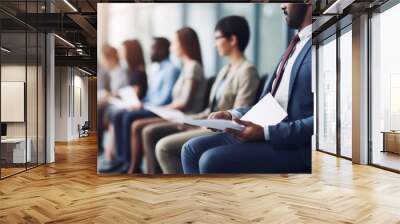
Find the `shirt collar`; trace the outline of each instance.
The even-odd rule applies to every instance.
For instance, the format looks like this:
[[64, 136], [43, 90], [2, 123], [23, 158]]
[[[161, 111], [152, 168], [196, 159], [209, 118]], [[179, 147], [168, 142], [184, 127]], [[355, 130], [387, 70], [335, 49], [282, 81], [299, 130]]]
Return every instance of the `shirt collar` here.
[[302, 29], [298, 34], [299, 37], [301, 41], [308, 39], [312, 34], [312, 24], [311, 24], [307, 26]]

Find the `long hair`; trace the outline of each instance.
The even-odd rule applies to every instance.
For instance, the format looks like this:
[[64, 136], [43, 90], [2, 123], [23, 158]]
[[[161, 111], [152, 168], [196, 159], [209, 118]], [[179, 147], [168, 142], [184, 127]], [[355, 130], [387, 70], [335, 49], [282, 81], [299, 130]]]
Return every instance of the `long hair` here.
[[140, 88], [138, 94], [139, 99], [142, 99], [144, 97], [147, 90], [147, 77], [143, 52], [140, 42], [138, 40], [134, 39], [135, 40], [128, 40], [123, 42], [122, 44], [125, 49], [126, 53], [126, 59], [128, 66], [129, 73], [128, 73], [131, 80]]
[[192, 28], [188, 27], [180, 28], [177, 32], [178, 40], [183, 51], [185, 55], [187, 55], [189, 58], [198, 62], [202, 65], [203, 64], [202, 60], [201, 51], [199, 40], [197, 34]]
[[137, 71], [144, 72], [145, 70], [145, 62], [142, 48], [140, 43], [138, 40], [134, 39], [135, 40], [127, 40], [122, 43], [122, 44], [126, 51], [126, 59], [128, 64], [129, 70], [133, 71]]

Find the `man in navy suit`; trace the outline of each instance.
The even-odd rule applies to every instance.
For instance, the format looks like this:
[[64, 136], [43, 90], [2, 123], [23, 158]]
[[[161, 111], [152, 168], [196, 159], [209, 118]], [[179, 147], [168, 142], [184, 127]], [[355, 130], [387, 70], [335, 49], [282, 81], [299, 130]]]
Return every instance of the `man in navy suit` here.
[[313, 95], [311, 90], [312, 80], [311, 62], [312, 8], [311, 1], [305, 1], [305, 4], [285, 3], [280, 6], [286, 16], [286, 20], [289, 26], [298, 30], [281, 60], [270, 82], [265, 85], [259, 100], [270, 92], [277, 101], [287, 112], [288, 116], [278, 124], [264, 127], [239, 119], [251, 108], [241, 108], [229, 111], [221, 111], [210, 114], [209, 119], [222, 119], [233, 120], [245, 126], [244, 130], [240, 132], [235, 130], [229, 129], [224, 133], [194, 138], [185, 143], [182, 150], [182, 160], [184, 172], [188, 174], [205, 173], [311, 173], [311, 139], [313, 132]]

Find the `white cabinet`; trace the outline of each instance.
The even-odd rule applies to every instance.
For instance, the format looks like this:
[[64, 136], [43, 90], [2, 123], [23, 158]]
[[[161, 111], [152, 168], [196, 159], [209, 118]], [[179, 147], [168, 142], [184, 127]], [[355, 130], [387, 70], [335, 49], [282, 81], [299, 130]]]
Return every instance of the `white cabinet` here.
[[[31, 162], [32, 160], [32, 142], [30, 138], [29, 137], [25, 143], [25, 138], [8, 138], [6, 139], [2, 139], [1, 142], [2, 147], [2, 151], [9, 152], [7, 155], [8, 158], [5, 158], [7, 162], [14, 163], [20, 163]], [[27, 143], [26, 152], [25, 149], [25, 144]]]

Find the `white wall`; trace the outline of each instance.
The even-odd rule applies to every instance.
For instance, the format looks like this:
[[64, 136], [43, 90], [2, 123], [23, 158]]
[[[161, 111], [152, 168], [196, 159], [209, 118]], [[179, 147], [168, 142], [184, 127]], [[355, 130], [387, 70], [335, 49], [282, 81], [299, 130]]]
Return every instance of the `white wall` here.
[[[1, 65], [1, 81], [6, 82], [26, 82], [25, 78], [27, 71], [29, 75], [36, 72], [36, 67], [32, 66], [19, 65], [15, 65], [9, 64], [11, 65]], [[26, 122], [7, 122], [7, 133], [8, 137], [25, 137], [25, 130]], [[28, 88], [27, 97], [27, 104], [35, 109], [37, 105], [36, 104], [36, 88], [32, 89], [33, 88]], [[37, 116], [36, 118], [36, 113], [32, 113], [32, 108], [27, 109], [27, 113], [28, 111], [27, 118], [29, 123], [28, 128], [28, 138], [30, 133], [30, 128], [36, 129], [36, 124], [34, 128], [31, 122], [33, 121], [36, 123]], [[30, 85], [36, 85], [36, 80], [32, 80], [28, 77]], [[1, 110], [7, 110], [10, 108], [1, 108]], [[35, 105], [29, 105], [34, 101], [35, 101]]]
[[68, 67], [56, 67], [55, 72], [55, 81], [56, 79], [55, 86], [56, 86], [55, 91], [55, 126], [56, 124], [55, 131], [55, 141], [68, 141], [68, 130], [67, 119], [69, 115], [68, 112], [68, 102], [69, 98], [68, 93], [69, 80], [68, 73]]
[[[196, 31], [199, 37], [201, 46], [205, 72], [206, 76], [212, 76], [216, 75], [220, 68], [227, 63], [226, 59], [218, 57], [215, 47], [214, 32], [215, 25], [220, 18], [230, 15], [240, 15], [245, 16], [249, 23], [251, 32], [249, 44], [245, 52], [247, 57], [250, 61], [254, 62], [259, 70], [260, 75], [267, 73], [271, 75], [276, 67], [287, 46], [287, 26], [279, 3], [260, 4], [240, 3], [176, 3], [158, 4], [140, 3], [136, 4], [114, 3], [98, 3], [98, 34], [97, 41], [98, 51], [106, 42], [115, 47], [120, 48], [122, 42], [128, 39], [137, 38], [141, 42], [144, 52], [146, 64], [150, 64], [149, 57], [150, 49], [153, 36], [161, 36], [169, 38], [182, 26], [190, 26]], [[178, 60], [171, 54], [173, 62], [179, 65]], [[97, 57], [101, 57], [100, 51]]]
[[55, 141], [67, 141], [79, 138], [78, 128], [78, 124], [83, 125], [88, 119], [88, 78], [84, 76], [80, 71], [75, 68], [67, 67], [56, 67], [56, 75], [55, 108], [55, 121], [56, 126]]

